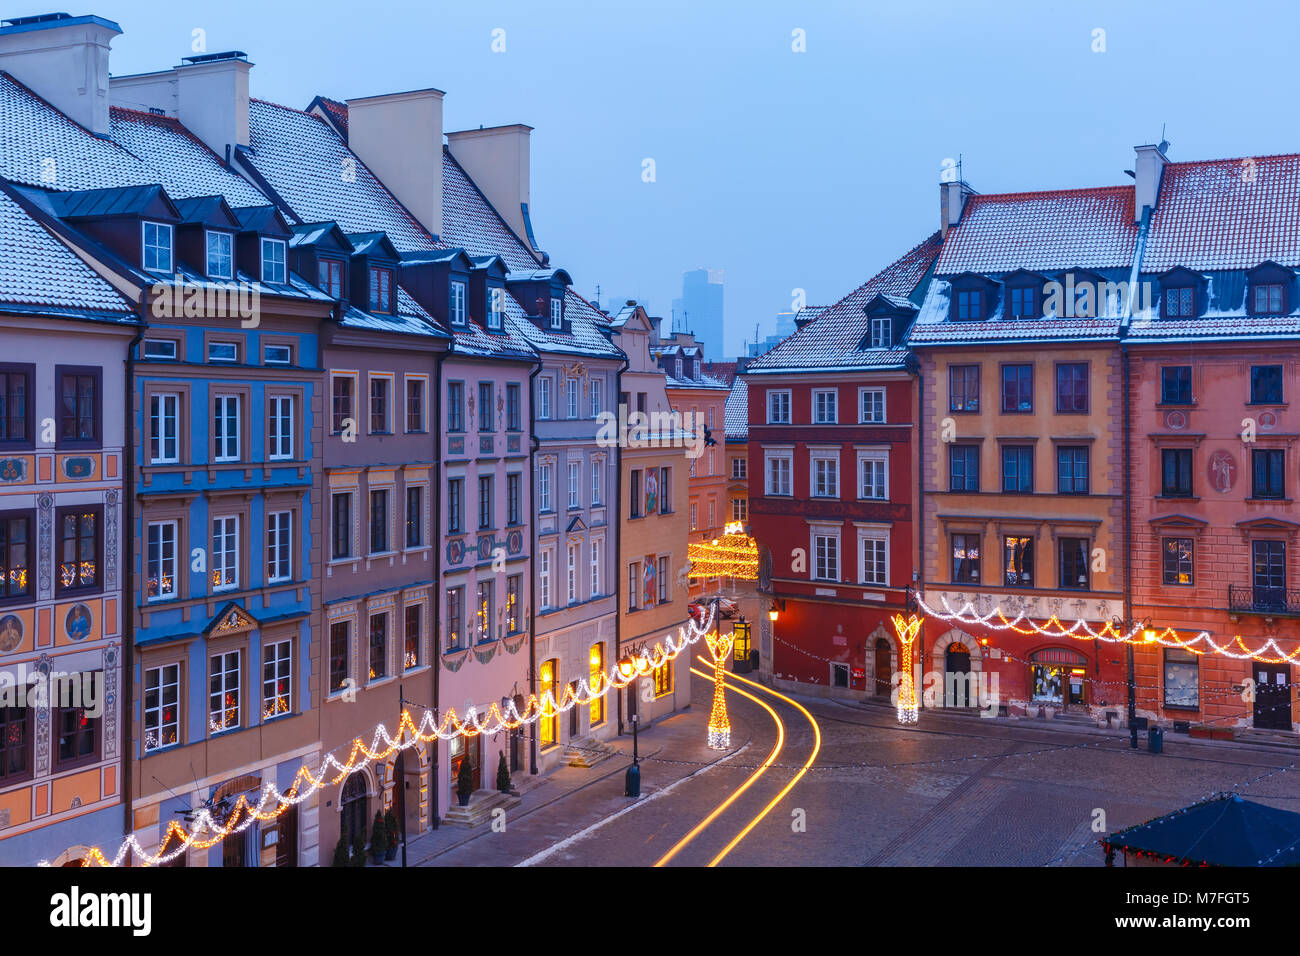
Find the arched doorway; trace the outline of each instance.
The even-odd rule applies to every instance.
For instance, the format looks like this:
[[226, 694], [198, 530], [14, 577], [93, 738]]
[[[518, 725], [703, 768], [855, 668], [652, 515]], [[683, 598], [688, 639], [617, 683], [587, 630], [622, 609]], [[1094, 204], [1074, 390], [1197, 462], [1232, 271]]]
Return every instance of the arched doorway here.
[[348, 846], [353, 846], [359, 833], [364, 838], [369, 817], [367, 784], [363, 773], [358, 771], [353, 773], [345, 780], [340, 800], [340, 832]]
[[875, 663], [874, 694], [878, 697], [890, 697], [892, 681], [892, 652], [890, 643], [886, 638], [881, 637], [876, 640], [874, 652], [875, 656]]
[[971, 654], [965, 644], [960, 642], [951, 642], [945, 650], [944, 706], [948, 708], [975, 706], [978, 702], [970, 687], [969, 677], [971, 670]]

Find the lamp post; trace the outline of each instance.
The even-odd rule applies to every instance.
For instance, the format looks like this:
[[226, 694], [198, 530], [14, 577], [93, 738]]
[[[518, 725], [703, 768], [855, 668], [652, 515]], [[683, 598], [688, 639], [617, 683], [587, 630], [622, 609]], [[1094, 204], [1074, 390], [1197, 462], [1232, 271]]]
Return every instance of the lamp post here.
[[639, 714], [633, 713], [629, 719], [632, 725], [634, 742], [634, 762], [626, 771], [625, 786], [625, 793], [627, 797], [636, 798], [640, 797], [640, 779], [638, 737]]

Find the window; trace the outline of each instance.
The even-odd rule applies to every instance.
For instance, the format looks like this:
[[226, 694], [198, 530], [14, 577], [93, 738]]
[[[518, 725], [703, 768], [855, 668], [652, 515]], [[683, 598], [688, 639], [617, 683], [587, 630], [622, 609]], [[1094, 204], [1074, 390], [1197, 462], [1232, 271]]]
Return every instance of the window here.
[[[177, 596], [178, 577], [177, 572], [177, 522], [155, 522], [148, 525], [146, 562], [147, 566], [147, 596], [149, 600], [169, 599]], [[0, 536], [4, 531], [9, 522], [0, 519]], [[0, 559], [5, 558], [7, 551], [0, 542]], [[9, 569], [9, 576], [13, 576], [13, 563], [6, 562]], [[4, 581], [0, 579], [0, 595], [4, 594]]]
[[505, 308], [505, 290], [495, 286], [488, 289], [489, 295], [487, 325], [489, 330], [501, 330]]
[[957, 291], [957, 320], [974, 320], [983, 318], [982, 303], [982, 295], [980, 291], [974, 290], [970, 291]]
[[333, 493], [332, 498], [332, 559], [337, 560], [352, 557], [352, 518], [351, 513], [352, 495], [348, 493]]
[[1162, 496], [1170, 497], [1174, 496], [1187, 497], [1192, 495], [1192, 468], [1193, 454], [1191, 449], [1161, 449], [1162, 465]]
[[262, 268], [262, 281], [270, 283], [285, 284], [287, 280], [286, 265], [286, 244], [283, 240], [263, 238], [261, 242]]
[[553, 329], [562, 329], [563, 304], [561, 299], [552, 296], [550, 303], [550, 327]]
[[604, 471], [603, 467], [604, 463], [602, 459], [593, 459], [591, 463], [591, 486], [590, 490], [591, 500], [591, 505], [596, 506], [602, 504], [603, 498], [603, 475]]
[[889, 494], [888, 483], [888, 453], [883, 451], [859, 453], [859, 474], [860, 478], [859, 497], [865, 499], [886, 500]]
[[777, 454], [769, 452], [767, 456], [767, 469], [765, 493], [770, 496], [790, 496], [792, 492], [792, 453]]
[[177, 341], [169, 339], [145, 339], [143, 345], [143, 355], [144, 359], [171, 361], [176, 360], [178, 355]]
[[389, 391], [391, 379], [385, 376], [373, 376], [369, 378], [370, 401], [370, 434], [387, 434], [391, 431], [389, 421]]
[[227, 653], [211, 655], [209, 667], [209, 731], [214, 734], [240, 727], [241, 696], [240, 692], [241, 650], [236, 650]]
[[734, 498], [732, 501], [732, 520], [743, 522], [747, 520], [747, 498]]
[[391, 314], [395, 312], [393, 305], [393, 273], [391, 269], [375, 267], [371, 267], [369, 271], [370, 291], [370, 309], [375, 312]]
[[262, 716], [263, 720], [269, 720], [292, 713], [292, 641], [285, 640], [265, 645], [263, 651], [263, 705]]
[[467, 306], [466, 283], [459, 281], [451, 281], [450, 286], [451, 323], [456, 326], [465, 326], [467, 322]]
[[1009, 291], [1009, 306], [1008, 317], [1014, 319], [1037, 318], [1035, 291], [1033, 287], [1012, 287]]
[[731, 478], [734, 480], [745, 480], [747, 477], [747, 458], [743, 457], [736, 457], [731, 460]]
[[980, 408], [979, 392], [980, 388], [980, 365], [949, 366], [949, 382], [950, 412], [978, 412]]
[[373, 681], [385, 677], [387, 673], [387, 659], [388, 615], [384, 613], [369, 616], [369, 680]]
[[492, 488], [493, 481], [491, 476], [479, 476], [478, 481], [478, 526], [480, 530], [485, 530], [493, 527]]
[[1002, 413], [1033, 412], [1033, 365], [1005, 365], [1001, 367], [1002, 385]]
[[28, 778], [32, 772], [32, 745], [34, 714], [28, 707], [0, 707], [0, 781], [7, 785]]
[[1165, 585], [1191, 585], [1195, 582], [1193, 578], [1194, 564], [1194, 543], [1192, 538], [1169, 537], [1162, 539], [1162, 565], [1163, 571], [1162, 580]]
[[81, 506], [59, 509], [57, 519], [58, 549], [57, 553], [59, 562], [56, 589], [58, 593], [91, 589], [98, 587], [99, 547], [99, 507]]
[[[552, 498], [553, 472], [554, 465], [548, 463], [544, 463], [539, 466], [538, 473], [538, 507], [540, 512], [549, 512], [555, 510]], [[635, 509], [635, 497], [633, 500]]]
[[590, 556], [590, 593], [593, 598], [601, 594], [601, 539], [593, 538], [590, 542], [589, 548]]
[[696, 503], [692, 502], [689, 506], [689, 531], [694, 531], [698, 528], [697, 515], [698, 507]]
[[859, 540], [860, 544], [860, 583], [887, 586], [887, 563], [888, 541], [884, 535], [862, 535]]
[[463, 519], [463, 492], [464, 478], [453, 478], [448, 480], [448, 517], [447, 521], [448, 533], [454, 534], [462, 532], [464, 528]]
[[1058, 539], [1059, 567], [1060, 572], [1059, 585], [1061, 589], [1078, 590], [1089, 590], [1089, 542], [1087, 538], [1063, 537]]
[[452, 650], [460, 648], [464, 637], [463, 623], [464, 587], [456, 587], [446, 589], [447, 611], [445, 633], [447, 650]]
[[1058, 494], [1088, 494], [1089, 486], [1089, 449], [1085, 446], [1058, 446], [1057, 451]]
[[871, 319], [870, 338], [870, 348], [889, 348], [892, 344], [892, 320], [888, 317], [876, 317]]
[[[143, 707], [143, 748], [146, 753], [179, 743], [180, 715], [179, 703], [180, 669], [179, 664], [175, 663], [158, 667], [146, 668]], [[4, 768], [0, 762], [0, 778]]]
[[239, 346], [238, 342], [222, 341], [207, 342], [207, 357], [209, 362], [225, 362], [236, 363], [239, 358]]
[[540, 599], [541, 607], [548, 608], [553, 606], [552, 596], [551, 551], [547, 549], [539, 552], [539, 567]]
[[57, 707], [54, 720], [58, 739], [55, 766], [56, 770], [78, 765], [96, 760], [99, 755], [99, 736], [100, 718], [90, 716], [85, 707]]
[[275, 460], [284, 460], [293, 458], [294, 400], [292, 396], [274, 396], [269, 396], [269, 437], [270, 441], [269, 458]]
[[330, 627], [329, 666], [329, 682], [330, 694], [346, 689], [349, 677], [350, 622], [346, 621], [333, 622]]
[[672, 467], [662, 467], [660, 471], [659, 496], [659, 514], [668, 514], [672, 512], [673, 502]]
[[602, 391], [603, 383], [601, 379], [593, 378], [589, 382], [590, 409], [592, 419], [597, 418], [603, 410], [603, 400]]
[[575, 509], [580, 507], [580, 496], [581, 462], [567, 462], [568, 496], [568, 509]]
[[1282, 608], [1286, 607], [1286, 542], [1278, 540], [1257, 540], [1252, 542], [1253, 590], [1254, 605], [1259, 609]]
[[815, 424], [833, 424], [837, 422], [837, 392], [833, 390], [812, 390], [814, 416], [813, 420]]
[[173, 269], [173, 230], [171, 225], [151, 222], [143, 222], [143, 240], [142, 258], [143, 268], [148, 271], [170, 273]]
[[657, 602], [661, 604], [670, 602], [670, 591], [669, 556], [662, 556], [657, 558], [657, 572], [656, 576]]
[[1284, 311], [1284, 301], [1283, 286], [1279, 284], [1255, 284], [1253, 288], [1253, 313], [1263, 315], [1278, 315]]
[[448, 430], [452, 432], [464, 431], [464, 387], [462, 382], [449, 382], [447, 389], [447, 422]]
[[539, 392], [538, 415], [539, 419], [548, 420], [551, 418], [552, 403], [552, 380], [547, 377], [540, 377], [538, 380]]
[[507, 524], [512, 525], [517, 525], [521, 523], [521, 476], [517, 473], [507, 474]]
[[240, 395], [217, 395], [214, 401], [214, 418], [215, 462], [232, 462], [240, 460]]
[[264, 348], [264, 363], [270, 365], [287, 365], [291, 363], [292, 357], [290, 345], [266, 345]]
[[860, 391], [860, 423], [882, 423], [886, 422], [885, 393], [884, 388], [865, 388]]
[[389, 526], [388, 493], [386, 489], [370, 490], [369, 496], [370, 506], [369, 517], [370, 539], [370, 554], [386, 553], [389, 549]]
[[[605, 643], [597, 643], [592, 646], [589, 655], [589, 671], [588, 687], [594, 696], [605, 687], [604, 663], [605, 653]], [[591, 697], [589, 716], [589, 725], [594, 727], [604, 723], [606, 712], [605, 696], [601, 695]]]
[[1004, 583], [1008, 586], [1033, 587], [1034, 574], [1034, 538], [1026, 536], [1004, 536]]
[[233, 237], [230, 233], [206, 231], [206, 273], [209, 278], [233, 280]]
[[1161, 404], [1192, 404], [1192, 366], [1161, 367]]
[[642, 506], [641, 485], [642, 473], [640, 469], [635, 469], [630, 472], [630, 489], [629, 516], [633, 518], [642, 517]]
[[[550, 658], [541, 665], [539, 673], [540, 678], [538, 691], [540, 700], [544, 702], [550, 697], [551, 716], [542, 715], [538, 721], [540, 733], [540, 746], [544, 749], [556, 744], [558, 733], [558, 712], [553, 710], [558, 704], [558, 661]], [[542, 707], [547, 706], [543, 702]]]
[[354, 379], [350, 376], [340, 376], [332, 376], [332, 431], [335, 435], [345, 431], [346, 423], [350, 421], [355, 425], [353, 407], [353, 393]]
[[578, 383], [577, 379], [571, 378], [565, 378], [566, 413], [568, 419], [578, 419]]
[[653, 685], [654, 694], [656, 698], [672, 693], [673, 689], [673, 674], [671, 661], [666, 661], [652, 671]]
[[318, 266], [318, 283], [321, 289], [331, 298], [338, 299], [343, 296], [343, 270], [341, 261], [329, 259], [320, 259]]
[[811, 458], [812, 470], [812, 496], [817, 497], [838, 497], [838, 456], [834, 453], [814, 453]]
[[1283, 402], [1282, 373], [1282, 365], [1270, 365], [1268, 366], [1251, 366], [1251, 404], [1277, 404]]
[[514, 634], [519, 632], [519, 616], [520, 598], [522, 586], [522, 575], [512, 575], [507, 578], [507, 590], [505, 610], [505, 626], [507, 634]]
[[680, 380], [683, 376], [683, 360], [679, 357], [674, 360], [674, 377]]
[[789, 390], [777, 390], [769, 389], [767, 393], [767, 422], [772, 424], [791, 423], [791, 411], [790, 406], [791, 394]]
[[406, 496], [405, 544], [406, 548], [417, 548], [423, 544], [423, 533], [424, 521], [423, 512], [424, 486], [420, 485], [406, 487]]
[[717, 527], [716, 520], [716, 501], [712, 499], [708, 503], [708, 523], [706, 527], [711, 530]]
[[952, 583], [980, 584], [980, 545], [979, 534], [952, 534]]
[[1280, 499], [1285, 497], [1284, 474], [1285, 450], [1281, 449], [1252, 450], [1252, 498], [1271, 498]]
[[949, 445], [950, 471], [950, 492], [979, 492], [979, 447], [975, 445], [954, 445]]
[[628, 586], [627, 590], [628, 598], [628, 610], [633, 611], [637, 610], [639, 606], [638, 599], [640, 592], [640, 562], [630, 562], [628, 568]]
[[580, 559], [580, 547], [576, 544], [570, 544], [567, 549], [567, 563], [566, 586], [567, 603], [574, 604], [578, 599], [578, 571]]
[[1031, 493], [1033, 489], [1033, 446], [1006, 445], [1002, 446], [1002, 490], [1006, 493]]
[[409, 377], [405, 379], [407, 403], [406, 428], [407, 433], [422, 433], [426, 431], [425, 422], [425, 409], [424, 396], [425, 380], [421, 378], [413, 378]]
[[1089, 411], [1089, 394], [1088, 365], [1084, 363], [1063, 363], [1056, 366], [1056, 409], [1058, 413], [1081, 413]]
[[155, 393], [150, 396], [150, 464], [166, 464], [179, 462], [179, 419], [180, 395], [172, 393]]
[[1164, 703], [1166, 707], [1193, 709], [1199, 709], [1199, 655], [1182, 648], [1164, 648]]
[[813, 533], [814, 566], [814, 578], [818, 580], [839, 581], [838, 561], [839, 539], [837, 534]]
[[420, 657], [422, 622], [422, 605], [417, 604], [406, 606], [405, 613], [403, 667], [407, 670], [420, 666]]
[[480, 643], [491, 640], [494, 636], [492, 627], [493, 613], [493, 581], [479, 581], [476, 585], [476, 642]]
[[213, 591], [229, 590], [239, 586], [238, 576], [239, 516], [224, 516], [212, 519], [212, 530], [211, 581]]
[[30, 597], [33, 592], [34, 575], [31, 571], [30, 561], [34, 550], [31, 535], [32, 518], [30, 513], [18, 514], [11, 512], [0, 514], [0, 601], [12, 602], [16, 599]]
[[59, 445], [65, 447], [84, 447], [97, 444], [99, 440], [99, 420], [100, 414], [99, 389], [99, 369], [58, 366], [56, 372], [59, 382]]
[[267, 580], [272, 582], [289, 580], [291, 576], [291, 537], [292, 513], [288, 511], [268, 513], [267, 520]]
[[495, 428], [493, 420], [493, 406], [494, 387], [491, 382], [480, 382], [478, 386], [479, 425], [478, 432], [493, 432]]
[[1165, 306], [1165, 313], [1168, 318], [1186, 318], [1195, 316], [1195, 296], [1193, 287], [1185, 286], [1186, 287], [1170, 288], [1164, 290]]
[[507, 413], [507, 429], [514, 431], [521, 429], [520, 387], [518, 383], [510, 383], [506, 385]]

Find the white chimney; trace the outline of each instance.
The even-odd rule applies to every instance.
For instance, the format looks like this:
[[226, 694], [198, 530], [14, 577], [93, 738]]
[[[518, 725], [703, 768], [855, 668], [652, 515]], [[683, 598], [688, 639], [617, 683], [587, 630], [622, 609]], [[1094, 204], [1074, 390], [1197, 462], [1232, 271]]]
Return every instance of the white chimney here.
[[112, 105], [144, 111], [155, 108], [176, 119], [224, 160], [235, 147], [249, 145], [249, 75], [252, 65], [241, 50], [185, 57], [181, 64], [169, 70], [111, 78]]
[[531, 234], [532, 230], [529, 215], [530, 189], [530, 134], [533, 128], [522, 124], [466, 130], [447, 133], [449, 151], [495, 208], [510, 228], [528, 245], [540, 253]]
[[968, 197], [977, 193], [964, 181], [941, 182], [941, 237], [945, 239], [950, 228], [960, 222], [964, 210], [964, 206]]
[[1135, 171], [1135, 200], [1134, 213], [1135, 221], [1141, 220], [1144, 207], [1149, 207], [1153, 212], [1157, 206], [1163, 170], [1168, 163], [1166, 152], [1168, 144], [1163, 142], [1158, 145], [1135, 146], [1136, 160]]
[[98, 135], [109, 134], [109, 52], [112, 39], [123, 32], [116, 23], [96, 16], [71, 17], [64, 12], [5, 20], [0, 28], [0, 69], [8, 72], [70, 118]]
[[442, 131], [443, 90], [425, 89], [348, 100], [348, 145], [428, 231], [437, 237], [442, 231]]

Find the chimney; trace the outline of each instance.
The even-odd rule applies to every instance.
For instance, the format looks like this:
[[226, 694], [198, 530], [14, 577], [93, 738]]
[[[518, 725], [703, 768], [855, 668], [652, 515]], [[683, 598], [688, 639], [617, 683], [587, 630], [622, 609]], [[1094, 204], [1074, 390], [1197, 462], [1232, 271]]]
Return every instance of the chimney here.
[[0, 70], [7, 71], [70, 118], [98, 135], [109, 135], [109, 55], [112, 38], [123, 33], [117, 23], [95, 16], [72, 17], [64, 12], [6, 19], [0, 27]]
[[154, 109], [178, 120], [220, 157], [227, 158], [236, 147], [249, 145], [249, 75], [252, 65], [241, 50], [184, 57], [181, 64], [168, 70], [111, 78], [112, 105], [144, 111]]
[[964, 206], [968, 197], [977, 193], [964, 181], [941, 182], [941, 237], [945, 239], [950, 228], [960, 222], [964, 210]]
[[542, 254], [533, 235], [529, 209], [530, 197], [530, 134], [533, 128], [522, 124], [448, 132], [447, 137], [450, 152], [513, 231], [535, 252]]
[[1158, 145], [1144, 145], [1135, 147], [1136, 158], [1135, 171], [1135, 196], [1134, 213], [1135, 221], [1141, 221], [1144, 208], [1149, 207], [1153, 212], [1157, 206], [1163, 170], [1168, 163], [1166, 152], [1169, 144], [1163, 141]]
[[348, 99], [348, 145], [435, 238], [443, 229], [442, 138], [443, 91], [431, 89]]

